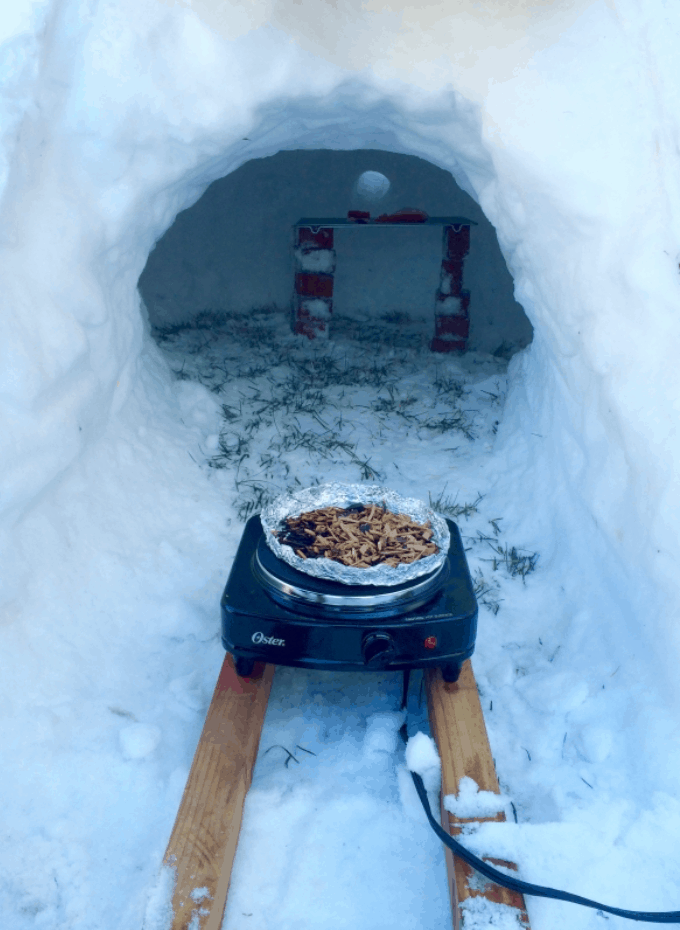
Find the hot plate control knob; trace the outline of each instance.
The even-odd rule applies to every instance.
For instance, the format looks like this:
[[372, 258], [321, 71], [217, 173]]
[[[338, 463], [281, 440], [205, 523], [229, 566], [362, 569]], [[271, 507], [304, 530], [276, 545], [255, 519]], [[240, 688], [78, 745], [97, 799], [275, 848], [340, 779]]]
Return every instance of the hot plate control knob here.
[[387, 665], [391, 660], [395, 653], [395, 645], [391, 635], [385, 632], [375, 632], [367, 634], [364, 638], [362, 645], [363, 656], [365, 665], [377, 668], [381, 668]]

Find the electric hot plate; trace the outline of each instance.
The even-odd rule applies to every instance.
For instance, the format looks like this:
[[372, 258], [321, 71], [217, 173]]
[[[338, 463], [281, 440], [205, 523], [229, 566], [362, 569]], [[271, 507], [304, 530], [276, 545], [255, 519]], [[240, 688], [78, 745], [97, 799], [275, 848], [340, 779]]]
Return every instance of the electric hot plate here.
[[449, 520], [450, 546], [444, 563], [431, 573], [395, 586], [351, 585], [308, 576], [277, 557], [266, 544], [259, 516], [253, 516], [247, 523], [221, 600], [222, 616], [222, 644], [235, 658], [237, 672], [244, 677], [250, 674], [255, 660], [296, 667], [343, 670], [400, 670], [440, 666], [445, 680], [456, 681], [462, 664], [474, 651], [478, 609], [458, 527]]

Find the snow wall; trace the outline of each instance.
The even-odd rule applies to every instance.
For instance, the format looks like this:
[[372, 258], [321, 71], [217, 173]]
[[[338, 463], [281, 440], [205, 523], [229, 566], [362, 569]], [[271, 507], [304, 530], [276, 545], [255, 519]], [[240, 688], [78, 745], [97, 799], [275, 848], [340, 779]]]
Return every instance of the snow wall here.
[[[330, 151], [281, 152], [269, 158], [252, 160], [213, 184], [192, 208], [181, 213], [150, 254], [138, 285], [152, 326], [162, 327], [183, 322], [206, 310], [248, 313], [254, 308], [290, 310], [295, 266], [293, 224], [302, 217], [345, 217], [349, 208], [368, 210], [375, 217], [412, 204], [434, 216], [463, 216], [474, 222], [472, 248], [465, 261], [463, 286], [471, 292], [469, 350], [509, 355], [531, 342], [532, 328], [520, 305], [513, 299], [513, 282], [500, 251], [494, 229], [473, 199], [458, 187], [451, 174], [421, 159], [378, 150]], [[383, 315], [405, 314], [431, 338], [442, 259], [442, 227], [406, 228], [355, 227], [335, 230], [336, 262], [333, 293], [333, 316], [376, 321]], [[359, 192], [357, 182], [365, 171], [381, 172], [391, 186], [377, 201]]]
[[[628, 654], [634, 670], [636, 637], [656, 662], [659, 686], [678, 701], [676, 667], [680, 653], [676, 551], [680, 490], [674, 475], [678, 444], [678, 144], [677, 9], [661, 0], [526, 4], [520, 0], [495, 9], [470, 3], [445, 16], [436, 4], [417, 9], [388, 4], [262, 3], [67, 2], [19, 3], [2, 13], [2, 359], [0, 373], [3, 560], [2, 597], [11, 621], [31, 578], [40, 572], [40, 542], [22, 533], [77, 463], [143, 395], [171, 408], [176, 391], [146, 329], [136, 285], [151, 249], [179, 213], [196, 201], [210, 183], [253, 159], [292, 149], [376, 149], [416, 156], [450, 172], [493, 222], [520, 301], [535, 328], [534, 342], [511, 365], [512, 386], [496, 450], [517, 477], [516, 495], [526, 506], [525, 538], [541, 550], [544, 562], [580, 572], [584, 602], [598, 588], [610, 607], [594, 618]], [[97, 486], [97, 474], [90, 473], [83, 494]]]

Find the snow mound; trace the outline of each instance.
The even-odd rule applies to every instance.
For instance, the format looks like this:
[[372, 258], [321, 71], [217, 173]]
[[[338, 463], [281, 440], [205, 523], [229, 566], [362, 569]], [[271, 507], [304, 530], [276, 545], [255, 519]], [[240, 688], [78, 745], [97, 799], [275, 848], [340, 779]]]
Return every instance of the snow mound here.
[[492, 816], [501, 811], [506, 812], [510, 800], [505, 795], [479, 789], [478, 785], [472, 778], [465, 776], [459, 780], [458, 794], [445, 795], [443, 803], [446, 810], [461, 818], [471, 818]]
[[441, 782], [441, 763], [437, 748], [433, 739], [422, 732], [419, 732], [409, 738], [406, 748], [406, 764], [409, 771], [418, 773], [422, 779], [427, 791], [435, 791], [439, 789]]

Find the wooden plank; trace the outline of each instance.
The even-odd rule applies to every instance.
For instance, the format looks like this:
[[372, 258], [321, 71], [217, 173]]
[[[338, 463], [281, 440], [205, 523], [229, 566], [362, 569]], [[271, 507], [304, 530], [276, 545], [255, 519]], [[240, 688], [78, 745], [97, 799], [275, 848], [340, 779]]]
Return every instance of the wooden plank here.
[[[221, 927], [241, 822], [244, 800], [250, 784], [275, 667], [257, 662], [251, 678], [242, 679], [237, 676], [231, 655], [226, 654], [197, 748], [163, 863], [175, 869], [176, 880], [173, 898], [173, 930], [215, 930]], [[190, 897], [196, 889], [207, 889], [207, 895], [200, 896]]]
[[[439, 669], [427, 670], [426, 684], [430, 725], [442, 761], [442, 795], [457, 794], [460, 779], [465, 776], [472, 778], [481, 790], [501, 793], [492, 756], [478, 692], [470, 660], [465, 663], [457, 683], [444, 683]], [[462, 926], [460, 904], [468, 898], [482, 896], [489, 901], [517, 908], [519, 918], [528, 929], [529, 922], [522, 895], [486, 881], [468, 865], [451, 853], [447, 847], [446, 856], [454, 926], [455, 930]], [[441, 820], [443, 828], [453, 837], [460, 833], [463, 825], [472, 821], [456, 817], [441, 806]], [[493, 817], [475, 818], [474, 823], [486, 820], [505, 821], [505, 815], [500, 813]], [[489, 863], [515, 869], [515, 864], [490, 858]]]

